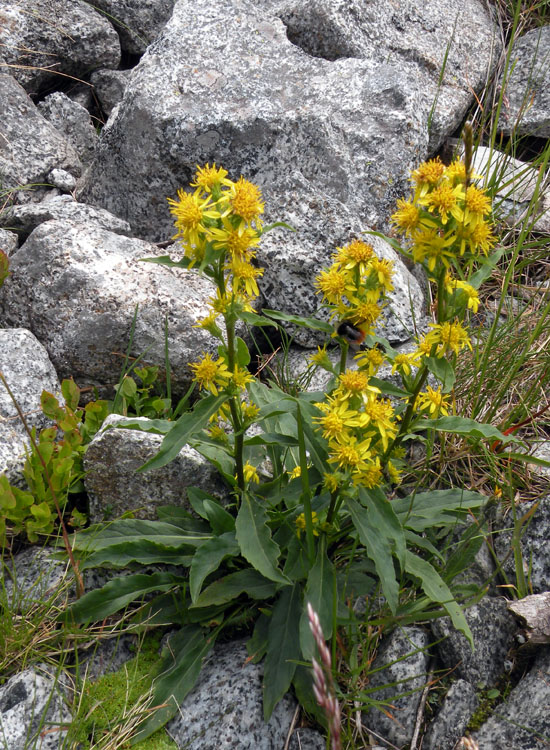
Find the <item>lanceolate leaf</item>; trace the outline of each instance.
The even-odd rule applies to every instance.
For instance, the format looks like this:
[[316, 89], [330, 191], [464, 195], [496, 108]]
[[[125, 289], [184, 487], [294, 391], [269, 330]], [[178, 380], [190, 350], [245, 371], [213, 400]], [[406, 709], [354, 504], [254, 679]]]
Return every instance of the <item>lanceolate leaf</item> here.
[[135, 562], [144, 565], [158, 564], [162, 563], [167, 564], [188, 566], [192, 558], [193, 547], [184, 544], [180, 547], [168, 547], [150, 540], [144, 539], [132, 543], [124, 542], [101, 549], [84, 558], [79, 564], [81, 570], [104, 565], [120, 568], [126, 567]]
[[152, 419], [137, 417], [118, 417], [116, 424], [116, 428], [134, 429], [155, 434], [166, 434], [173, 428], [176, 423], [172, 421], [160, 419]]
[[193, 557], [190, 568], [190, 592], [193, 603], [195, 603], [205, 578], [211, 573], [217, 570], [223, 560], [229, 556], [238, 556], [240, 553], [240, 548], [236, 541], [234, 533], [229, 532], [213, 538], [199, 548]]
[[478, 508], [485, 504], [487, 498], [479, 493], [459, 488], [453, 488], [444, 490], [435, 490], [423, 492], [396, 499], [391, 503], [394, 511], [403, 525], [418, 532], [437, 525], [443, 525], [456, 521], [457, 516], [464, 515], [468, 509]]
[[373, 562], [380, 580], [383, 592], [393, 613], [395, 613], [397, 608], [399, 592], [399, 585], [396, 577], [393, 559], [391, 539], [382, 533], [372, 522], [368, 510], [351, 498], [347, 498], [346, 505], [349, 511], [360, 540], [365, 547], [368, 556]]
[[130, 744], [134, 744], [145, 739], [162, 726], [175, 715], [181, 703], [186, 696], [194, 687], [200, 672], [204, 658], [212, 648], [215, 642], [215, 634], [206, 639], [201, 628], [195, 626], [187, 626], [171, 637], [168, 646], [169, 654], [164, 663], [164, 671], [156, 678], [153, 691], [152, 706], [159, 706], [142, 725]]
[[368, 508], [370, 516], [370, 523], [374, 526], [395, 545], [395, 554], [401, 564], [404, 562], [406, 547], [406, 543], [402, 524], [396, 515], [392, 505], [381, 488], [376, 488], [370, 489], [360, 488], [359, 493], [362, 504]]
[[[316, 560], [308, 575], [304, 598], [305, 603], [309, 602], [319, 617], [325, 639], [329, 640], [332, 635], [334, 598], [335, 588], [335, 572], [333, 564], [326, 555], [324, 543], [319, 543]], [[310, 628], [307, 610], [304, 605], [300, 621], [300, 641], [303, 658], [309, 661], [316, 653], [315, 642]]]
[[184, 546], [197, 547], [209, 539], [212, 535], [199, 533], [191, 534], [185, 532], [176, 525], [160, 521], [151, 521], [139, 519], [121, 519], [102, 527], [97, 525], [77, 533], [72, 539], [73, 549], [79, 552], [92, 552], [125, 543], [130, 544], [134, 543], [138, 544], [145, 540], [168, 547], [180, 549]]
[[275, 706], [289, 688], [295, 672], [300, 655], [299, 624], [302, 610], [301, 593], [301, 586], [298, 582], [292, 588], [288, 587], [283, 589], [273, 609], [269, 629], [269, 635], [268, 646], [265, 661], [263, 686], [264, 694], [264, 720], [268, 722]]
[[313, 318], [284, 313], [268, 309], [262, 309], [263, 314], [276, 320], [280, 320], [284, 322], [288, 322], [302, 327], [306, 327], [315, 330], [321, 331], [330, 334], [335, 330], [330, 323]]
[[252, 598], [262, 600], [271, 598], [275, 595], [277, 588], [273, 582], [267, 579], [255, 570], [248, 568], [228, 575], [209, 585], [200, 595], [191, 608], [198, 608], [226, 604], [244, 593]]
[[455, 600], [449, 588], [439, 575], [433, 566], [428, 562], [409, 551], [406, 552], [405, 568], [408, 573], [416, 578], [420, 579], [422, 588], [428, 597], [434, 602], [441, 604], [447, 612], [454, 626], [464, 634], [473, 648], [473, 637], [462, 610]]
[[488, 424], [480, 423], [472, 419], [458, 416], [449, 416], [431, 420], [427, 423], [429, 427], [440, 431], [463, 435], [477, 439], [483, 439], [498, 440], [503, 443], [516, 442], [522, 442], [512, 435], [505, 435], [492, 425]]
[[164, 466], [175, 458], [183, 446], [187, 444], [191, 437], [205, 427], [210, 416], [215, 413], [226, 400], [226, 396], [217, 396], [211, 395], [200, 400], [191, 412], [184, 413], [175, 423], [162, 442], [160, 450], [155, 456], [140, 467], [138, 471], [145, 471]]
[[68, 622], [81, 623], [88, 623], [95, 620], [101, 620], [122, 609], [132, 602], [153, 591], [166, 591], [177, 584], [182, 585], [186, 578], [165, 572], [152, 574], [138, 574], [118, 577], [110, 581], [100, 589], [94, 589], [69, 606], [60, 618]]
[[241, 504], [236, 521], [236, 535], [241, 551], [242, 556], [259, 572], [265, 577], [278, 583], [290, 584], [289, 580], [282, 574], [278, 567], [278, 560], [280, 553], [280, 548], [272, 539], [270, 530], [267, 525], [268, 518], [266, 510], [246, 491], [242, 496]]
[[425, 361], [429, 371], [433, 373], [440, 382], [443, 393], [449, 393], [454, 385], [456, 377], [454, 370], [451, 364], [447, 359], [440, 357], [427, 357]]

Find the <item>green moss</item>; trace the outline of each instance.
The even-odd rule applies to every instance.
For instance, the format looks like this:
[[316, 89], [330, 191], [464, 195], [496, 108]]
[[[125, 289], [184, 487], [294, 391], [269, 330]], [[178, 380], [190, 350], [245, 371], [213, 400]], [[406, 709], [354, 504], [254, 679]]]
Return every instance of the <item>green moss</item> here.
[[[78, 713], [73, 722], [71, 739], [83, 749], [109, 747], [115, 737], [124, 733], [124, 728], [136, 723], [132, 719], [150, 688], [152, 675], [158, 662], [159, 636], [150, 636], [141, 643], [137, 655], [117, 671], [103, 676], [95, 682], [85, 682], [81, 687], [81, 694]], [[169, 738], [164, 729], [160, 729], [149, 738], [133, 746], [137, 750], [177, 750], [177, 745]], [[129, 745], [115, 745], [118, 747], [129, 747]]]

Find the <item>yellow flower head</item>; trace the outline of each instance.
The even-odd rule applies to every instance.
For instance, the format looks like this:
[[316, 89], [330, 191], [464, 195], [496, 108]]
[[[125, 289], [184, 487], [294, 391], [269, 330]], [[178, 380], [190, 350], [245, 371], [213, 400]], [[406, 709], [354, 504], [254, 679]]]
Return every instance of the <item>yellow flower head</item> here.
[[418, 232], [415, 236], [412, 251], [414, 262], [422, 262], [427, 258], [427, 266], [429, 271], [434, 271], [437, 263], [443, 263], [447, 268], [449, 265], [449, 259], [455, 258], [455, 253], [452, 246], [455, 241], [455, 235], [451, 233], [443, 236], [441, 236], [436, 228], [430, 228]]
[[418, 227], [420, 222], [420, 211], [416, 205], [403, 199], [398, 199], [397, 202], [398, 209], [391, 217], [392, 224], [398, 228], [401, 232], [410, 237], [412, 236]]
[[252, 482], [258, 484], [259, 482], [259, 478], [256, 467], [255, 467], [247, 461], [243, 466], [243, 470], [244, 478], [246, 482]]
[[194, 187], [198, 187], [208, 193], [212, 192], [213, 188], [221, 186], [231, 186], [232, 184], [231, 180], [227, 179], [228, 172], [221, 167], [216, 167], [215, 162], [211, 167], [208, 163], [203, 167], [196, 165], [197, 169], [194, 182], [189, 183]]
[[250, 259], [254, 254], [253, 248], [259, 244], [260, 240], [260, 234], [254, 229], [241, 224], [237, 227], [234, 227], [228, 217], [224, 217], [223, 222], [223, 227], [208, 227], [208, 238], [212, 243], [214, 249], [222, 251], [228, 251], [230, 255], [234, 258], [245, 261]]
[[328, 354], [326, 344], [322, 347], [318, 347], [316, 352], [309, 356], [309, 363], [315, 366], [321, 367], [329, 371], [333, 371], [333, 366]]
[[243, 416], [247, 422], [251, 422], [255, 420], [258, 416], [260, 409], [255, 403], [251, 403], [241, 402], [241, 408]]
[[486, 256], [490, 249], [496, 244], [497, 240], [496, 236], [492, 234], [491, 227], [486, 221], [482, 220], [477, 222], [471, 234], [471, 241], [475, 250], [481, 250]]
[[215, 395], [218, 395], [218, 387], [224, 388], [231, 376], [228, 370], [225, 360], [221, 357], [214, 361], [210, 354], [205, 354], [201, 360], [195, 363], [191, 363], [190, 367], [194, 372], [194, 379], [199, 385], [200, 389], [206, 389]]
[[441, 324], [430, 324], [432, 329], [425, 338], [430, 345], [430, 349], [435, 344], [437, 345], [436, 356], [440, 357], [451, 351], [457, 354], [465, 347], [472, 348], [468, 334], [466, 330], [458, 321], [452, 322], [447, 321]]
[[231, 379], [234, 385], [240, 390], [244, 390], [247, 384], [255, 380], [254, 376], [246, 369], [242, 368], [236, 365]]
[[443, 176], [444, 175], [445, 167], [438, 156], [437, 158], [421, 163], [417, 169], [412, 172], [411, 177], [411, 181], [416, 183], [422, 195], [432, 186], [436, 185]]
[[337, 492], [344, 478], [340, 472], [331, 472], [324, 474], [324, 485], [328, 491], [332, 494]]
[[388, 448], [388, 438], [392, 439], [395, 435], [397, 431], [397, 426], [393, 417], [394, 414], [391, 402], [387, 399], [379, 399], [371, 397], [365, 402], [364, 413], [368, 424], [372, 425], [379, 432], [384, 450]]
[[419, 392], [416, 402], [416, 408], [420, 411], [427, 411], [431, 416], [435, 417], [440, 414], [448, 416], [450, 407], [449, 398], [441, 393], [441, 386], [435, 391], [431, 386], [427, 386], [426, 392]]
[[367, 391], [369, 387], [367, 374], [358, 370], [351, 370], [347, 369], [339, 378], [338, 392], [342, 394], [342, 397], [359, 395]]
[[418, 353], [415, 352], [411, 353], [400, 353], [395, 356], [392, 367], [392, 373], [398, 371], [408, 376], [411, 372], [411, 367], [419, 367], [419, 357]]
[[371, 269], [377, 277], [379, 285], [384, 292], [393, 291], [394, 288], [392, 283], [393, 267], [393, 261], [389, 260], [381, 259], [374, 257], [371, 262]]
[[361, 472], [354, 475], [353, 480], [354, 484], [364, 486], [368, 488], [373, 488], [381, 485], [383, 477], [380, 463], [380, 459], [376, 457], [375, 461], [367, 464], [366, 468]]
[[[299, 538], [301, 534], [306, 528], [306, 522], [304, 513], [301, 513], [295, 520], [295, 524], [297, 528], [297, 535]], [[315, 528], [319, 523], [318, 515], [314, 510], [312, 513], [312, 523], [314, 527], [313, 532], [315, 536], [319, 536], [319, 531]]]
[[180, 238], [186, 243], [192, 245], [200, 245], [205, 233], [203, 222], [207, 219], [218, 219], [220, 215], [208, 196], [205, 200], [199, 197], [198, 192], [189, 193], [181, 188], [178, 192], [178, 200], [168, 199], [170, 206], [170, 211], [175, 217], [175, 226], [178, 231], [174, 238]]
[[418, 199], [418, 203], [426, 206], [432, 211], [437, 212], [443, 225], [447, 224], [449, 214], [459, 219], [461, 215], [461, 210], [458, 205], [458, 200], [463, 197], [463, 190], [461, 184], [454, 187], [447, 183], [443, 183], [436, 187], [423, 198]]
[[381, 309], [379, 305], [373, 302], [367, 301], [357, 301], [353, 311], [349, 313], [348, 317], [355, 325], [366, 324], [366, 326], [370, 328], [375, 322], [381, 314]]
[[259, 288], [256, 279], [263, 275], [263, 269], [257, 268], [250, 263], [234, 257], [229, 266], [229, 270], [233, 277], [233, 289], [236, 291], [242, 291], [250, 298], [259, 296]]
[[289, 473], [289, 479], [293, 479], [297, 478], [301, 476], [301, 466], [298, 465], [293, 468]]
[[328, 460], [333, 463], [337, 463], [340, 468], [354, 472], [362, 472], [366, 470], [371, 459], [372, 454], [370, 448], [370, 439], [359, 441], [355, 436], [350, 436], [349, 440], [345, 443], [337, 443], [331, 444], [331, 455]]
[[346, 274], [334, 265], [328, 269], [322, 270], [316, 278], [314, 284], [322, 294], [326, 302], [330, 304], [338, 304], [344, 295], [355, 292], [355, 286], [349, 280]]
[[371, 245], [355, 238], [352, 242], [340, 248], [337, 248], [337, 252], [334, 256], [335, 263], [341, 266], [347, 270], [351, 270], [358, 268], [361, 275], [365, 274], [369, 262], [374, 255], [374, 250]]
[[319, 423], [322, 429], [323, 438], [340, 441], [344, 441], [348, 438], [351, 429], [362, 426], [365, 423], [364, 418], [360, 413], [353, 409], [349, 408], [346, 402], [341, 402], [336, 399], [330, 397], [324, 402], [316, 403], [315, 406], [325, 414], [321, 417], [313, 417], [314, 421]]
[[373, 347], [365, 351], [359, 353], [354, 358], [357, 362], [361, 370], [365, 370], [369, 376], [375, 375], [383, 363], [385, 359], [384, 353], [377, 347]]
[[264, 204], [260, 189], [254, 184], [246, 180], [241, 176], [237, 183], [233, 183], [231, 191], [231, 205], [233, 213], [238, 216], [245, 222], [249, 224], [254, 221], [259, 225], [259, 217], [264, 211]]

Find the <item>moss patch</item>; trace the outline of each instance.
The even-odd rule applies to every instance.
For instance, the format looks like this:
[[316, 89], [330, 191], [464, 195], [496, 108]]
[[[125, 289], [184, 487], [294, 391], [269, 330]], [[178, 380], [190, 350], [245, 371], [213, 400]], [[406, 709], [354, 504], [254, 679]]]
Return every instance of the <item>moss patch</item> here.
[[[129, 742], [124, 742], [124, 736], [132, 725], [136, 727], [140, 713], [140, 707], [151, 686], [151, 678], [158, 663], [159, 636], [155, 635], [147, 638], [141, 643], [136, 657], [128, 661], [118, 671], [105, 675], [94, 682], [86, 682], [80, 687], [81, 695], [77, 714], [71, 728], [72, 739], [84, 750], [92, 748], [130, 748]], [[164, 729], [160, 729], [147, 739], [132, 746], [138, 750], [177, 750], [177, 745], [169, 737]]]

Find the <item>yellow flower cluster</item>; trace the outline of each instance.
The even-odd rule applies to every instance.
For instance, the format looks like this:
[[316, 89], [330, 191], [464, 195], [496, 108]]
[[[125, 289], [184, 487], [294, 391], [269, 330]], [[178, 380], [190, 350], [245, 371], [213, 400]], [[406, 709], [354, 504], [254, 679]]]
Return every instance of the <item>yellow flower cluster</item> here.
[[486, 255], [496, 242], [496, 238], [492, 233], [490, 218], [491, 202], [485, 191], [474, 184], [470, 184], [470, 180], [478, 179], [477, 175], [467, 175], [464, 163], [457, 159], [447, 167], [437, 158], [421, 164], [412, 174], [411, 179], [414, 186], [414, 194], [410, 200], [399, 199], [397, 203], [398, 208], [391, 218], [399, 233], [412, 240], [411, 254], [415, 262], [424, 263], [430, 272], [438, 271], [441, 264], [447, 268], [456, 264], [457, 259], [464, 257], [468, 259]]
[[[179, 190], [177, 200], [168, 199], [177, 232], [174, 238], [181, 242], [189, 267], [200, 266], [216, 284], [216, 293], [209, 301], [210, 313], [196, 324], [222, 342], [217, 360], [207, 353], [196, 362], [189, 364], [200, 390], [208, 391], [217, 396], [223, 391], [230, 397], [210, 419], [210, 436], [218, 441], [227, 443], [226, 422], [243, 431], [257, 418], [258, 407], [246, 397], [247, 385], [255, 379], [244, 366], [238, 365], [235, 353], [235, 322], [242, 311], [252, 311], [251, 301], [260, 294], [257, 280], [264, 271], [255, 264], [256, 249], [262, 234], [261, 215], [265, 209], [259, 187], [241, 177], [237, 182], [229, 180], [227, 170], [207, 163], [204, 167], [198, 167], [192, 185], [194, 192]], [[256, 468], [247, 462], [243, 467], [243, 478], [246, 483], [259, 481]], [[225, 335], [217, 323], [221, 316], [225, 321]]]
[[315, 286], [322, 295], [324, 302], [332, 308], [331, 318], [345, 319], [362, 330], [363, 334], [372, 333], [374, 324], [381, 313], [381, 302], [387, 293], [393, 290], [392, 280], [393, 262], [377, 258], [371, 245], [356, 238], [346, 246], [338, 248], [333, 257], [333, 264], [326, 270], [321, 271], [315, 282]]
[[390, 400], [382, 398], [378, 389], [370, 385], [368, 372], [361, 370], [346, 370], [339, 378], [337, 387], [325, 401], [315, 404], [323, 416], [314, 418], [329, 444], [329, 462], [336, 465], [337, 477], [333, 474], [325, 477], [327, 487], [337, 486], [350, 479], [354, 484], [372, 487], [380, 485], [383, 479], [381, 459], [397, 432], [397, 418]]
[[[176, 234], [173, 238], [180, 240], [191, 266], [206, 263], [220, 263], [226, 279], [231, 287], [232, 300], [239, 298], [242, 309], [250, 309], [249, 301], [259, 295], [257, 280], [264, 272], [254, 264], [255, 248], [259, 243], [262, 232], [262, 223], [260, 217], [264, 210], [261, 192], [257, 186], [241, 177], [236, 183], [228, 178], [225, 168], [207, 165], [197, 168], [195, 179], [190, 185], [196, 188], [191, 194], [180, 188], [177, 200], [168, 199], [170, 210], [175, 218]], [[226, 301], [222, 299], [217, 301], [218, 307]]]

